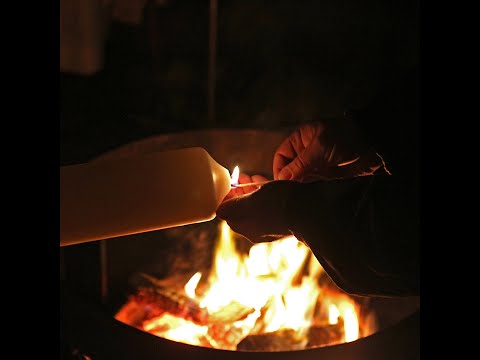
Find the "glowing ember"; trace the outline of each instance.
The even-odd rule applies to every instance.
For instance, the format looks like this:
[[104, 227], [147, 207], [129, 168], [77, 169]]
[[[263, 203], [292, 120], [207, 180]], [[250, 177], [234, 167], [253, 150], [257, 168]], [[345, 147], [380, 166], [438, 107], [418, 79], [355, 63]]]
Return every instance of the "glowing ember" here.
[[212, 268], [201, 290], [197, 288], [203, 274], [196, 272], [185, 285], [182, 294], [172, 294], [167, 290], [157, 287], [152, 280], [151, 296], [147, 299], [133, 296], [116, 315], [116, 319], [157, 336], [194, 345], [230, 350], [253, 350], [262, 351], [295, 350], [352, 341], [375, 332], [372, 316], [365, 316], [365, 320], [359, 319], [360, 305], [325, 279], [329, 279], [320, 264], [307, 247], [292, 236], [272, 242], [254, 244], [246, 255], [237, 251], [232, 231], [225, 222], [221, 222]]

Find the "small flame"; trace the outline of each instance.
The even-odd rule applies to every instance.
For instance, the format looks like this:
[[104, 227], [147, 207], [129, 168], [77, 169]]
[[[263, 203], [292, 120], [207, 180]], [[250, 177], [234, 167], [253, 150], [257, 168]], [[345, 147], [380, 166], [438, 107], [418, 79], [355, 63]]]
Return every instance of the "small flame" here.
[[195, 292], [197, 286], [199, 282], [202, 275], [200, 272], [198, 272], [193, 275], [184, 287], [185, 292], [190, 298], [194, 299], [196, 295]]
[[338, 319], [340, 315], [340, 312], [335, 304], [330, 304], [329, 307], [329, 324], [336, 324], [338, 323]]
[[231, 185], [238, 185], [239, 175], [240, 173], [238, 165], [237, 167], [236, 165], [232, 173], [231, 178]]
[[333, 302], [329, 304], [328, 309], [329, 324], [338, 324], [340, 317], [343, 321], [344, 325], [344, 342], [350, 342], [356, 340], [360, 337], [359, 330], [360, 326], [355, 305], [350, 299], [344, 298], [339, 299], [328, 299]]
[[359, 324], [354, 305], [350, 301], [345, 301], [340, 304], [340, 311], [341, 315], [344, 320], [345, 342], [350, 342], [355, 340], [359, 338]]

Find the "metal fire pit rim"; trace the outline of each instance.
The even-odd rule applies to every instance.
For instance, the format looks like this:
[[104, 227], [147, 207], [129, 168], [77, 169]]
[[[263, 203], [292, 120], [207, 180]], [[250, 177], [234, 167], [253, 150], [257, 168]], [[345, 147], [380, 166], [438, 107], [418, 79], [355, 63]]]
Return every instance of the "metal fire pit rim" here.
[[249, 350], [234, 350], [211, 348], [199, 346], [172, 340], [159, 336], [150, 333], [124, 323], [114, 318], [114, 321], [124, 326], [132, 328], [137, 331], [150, 337], [171, 343], [181, 344], [180, 345], [197, 349], [203, 349], [206, 351], [210, 351], [232, 353], [244, 353], [249, 354], [253, 353], [260, 354], [279, 354], [304, 353], [310, 351], [314, 351], [318, 352], [319, 349], [327, 349], [325, 348], [337, 349], [341, 352], [344, 347], [354, 344], [364, 344], [380, 337], [385, 336], [384, 333], [388, 333], [394, 331], [396, 331], [406, 325], [410, 325], [416, 322], [420, 316], [420, 309], [417, 310], [407, 316], [396, 323], [383, 329], [353, 341], [329, 345], [317, 346], [309, 347], [304, 349], [300, 349], [277, 351]]
[[62, 328], [70, 337], [76, 341], [72, 346], [83, 354], [91, 356], [95, 360], [111, 359], [114, 353], [116, 359], [130, 359], [133, 354], [138, 354], [137, 359], [153, 360], [158, 358], [171, 359], [179, 359], [179, 354], [196, 357], [194, 359], [224, 360], [226, 355], [230, 359], [242, 359], [257, 360], [264, 359], [266, 353], [278, 360], [290, 360], [297, 359], [300, 353], [303, 360], [318, 359], [319, 355], [324, 360], [330, 360], [405, 359], [405, 351], [409, 352], [416, 359], [419, 353], [420, 308], [394, 324], [370, 335], [351, 342], [325, 346], [315, 347], [299, 350], [270, 352], [266, 351], [239, 351], [209, 348], [174, 341], [154, 335], [116, 320], [110, 311], [106, 311], [105, 307], [87, 300], [68, 289], [64, 289], [62, 297], [62, 310], [64, 314]]
[[[93, 161], [109, 158], [112, 156], [117, 156], [118, 154], [127, 152], [131, 149], [133, 153], [143, 146], [147, 145], [160, 139], [167, 139], [171, 137], [176, 138], [182, 138], [190, 136], [198, 136], [202, 134], [207, 135], [232, 135], [232, 136], [241, 134], [246, 136], [251, 135], [257, 135], [259, 134], [285, 136], [294, 129], [291, 127], [286, 127], [274, 129], [258, 128], [251, 127], [245, 128], [235, 128], [217, 127], [215, 128], [201, 129], [183, 130], [151, 135], [117, 146], [100, 154], [93, 159]], [[181, 143], [179, 143], [177, 148], [184, 147]]]

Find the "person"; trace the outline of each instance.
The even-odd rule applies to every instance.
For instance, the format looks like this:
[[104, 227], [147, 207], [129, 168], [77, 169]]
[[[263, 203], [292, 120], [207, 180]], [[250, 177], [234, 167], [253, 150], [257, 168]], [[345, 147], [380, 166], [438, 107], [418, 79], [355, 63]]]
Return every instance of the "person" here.
[[[233, 230], [255, 243], [275, 240], [292, 234], [308, 246], [337, 286], [353, 295], [391, 297], [420, 295], [419, 184], [419, 155], [418, 148], [419, 118], [417, 73], [413, 71], [409, 76], [401, 75], [400, 79], [391, 83], [392, 92], [383, 91], [381, 97], [363, 110], [354, 111], [335, 121], [314, 121], [301, 125], [278, 146], [273, 159], [273, 180], [263, 185], [232, 189], [217, 210], [217, 217], [226, 221]], [[239, 183], [262, 182], [268, 180], [258, 175], [241, 174]]]

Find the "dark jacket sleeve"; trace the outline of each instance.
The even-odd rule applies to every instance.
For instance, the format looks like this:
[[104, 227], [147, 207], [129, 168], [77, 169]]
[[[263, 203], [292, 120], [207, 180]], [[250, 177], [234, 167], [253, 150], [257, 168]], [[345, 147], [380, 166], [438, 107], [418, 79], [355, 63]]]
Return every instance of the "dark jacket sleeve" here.
[[396, 83], [392, 92], [368, 109], [357, 113], [357, 120], [377, 152], [383, 157], [389, 173], [381, 170], [373, 175], [303, 184], [296, 187], [289, 200], [289, 208], [291, 219], [291, 231], [308, 245], [329, 275], [340, 288], [352, 294], [374, 296], [405, 296], [420, 295], [419, 257], [419, 205], [418, 99], [415, 73], [411, 73]]

